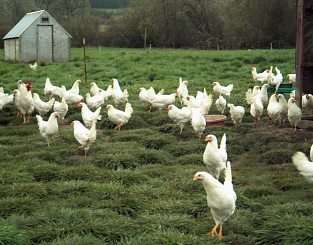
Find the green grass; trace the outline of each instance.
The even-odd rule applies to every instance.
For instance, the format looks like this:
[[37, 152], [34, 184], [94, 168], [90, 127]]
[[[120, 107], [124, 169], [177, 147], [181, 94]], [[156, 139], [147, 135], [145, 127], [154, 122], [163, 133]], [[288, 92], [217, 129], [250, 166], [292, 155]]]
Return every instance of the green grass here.
[[[256, 84], [251, 78], [251, 66], [255, 65], [260, 70], [277, 65], [284, 74], [294, 73], [294, 50], [201, 51], [189, 50], [169, 50], [103, 49], [87, 48], [88, 82], [80, 85], [82, 96], [89, 91], [89, 83], [95, 81], [102, 88], [106, 88], [113, 77], [118, 79], [122, 88], [128, 88], [134, 112], [130, 122], [119, 132], [115, 132], [107, 117], [105, 106], [102, 110], [103, 119], [97, 124], [98, 132], [97, 141], [92, 145], [86, 159], [83, 152], [77, 150], [78, 145], [73, 136], [73, 131], [69, 123], [76, 119], [81, 120], [80, 111], [72, 105], [67, 117], [67, 123], [61, 126], [57, 139], [49, 149], [39, 133], [35, 117], [28, 125], [23, 125], [20, 118], [16, 118], [14, 103], [10, 104], [0, 112], [0, 244], [209, 244], [312, 244], [313, 193], [312, 188], [294, 168], [290, 158], [294, 152], [300, 150], [308, 154], [312, 142], [313, 132], [304, 130], [292, 135], [288, 123], [281, 127], [274, 127], [265, 112], [259, 125], [254, 126], [248, 107], [244, 100], [245, 91]], [[225, 127], [207, 127], [203, 135], [214, 134], [220, 139], [226, 133], [229, 159], [232, 163], [234, 187], [238, 197], [236, 211], [224, 225], [224, 237], [220, 242], [206, 235], [214, 223], [207, 206], [204, 188], [200, 183], [192, 183], [194, 172], [207, 170], [201, 161], [206, 142], [197, 140], [191, 127], [186, 125], [181, 136], [178, 128], [174, 128], [165, 111], [153, 110], [150, 114], [139, 104], [137, 91], [141, 87], [154, 87], [157, 91], [163, 88], [166, 94], [176, 91], [179, 77], [188, 80], [189, 93], [194, 94], [205, 87], [208, 92], [212, 92], [212, 82], [218, 81], [222, 84], [234, 83], [234, 90], [228, 102], [245, 106], [246, 114], [241, 126], [234, 128], [226, 109], [227, 120]], [[0, 84], [8, 93], [16, 89], [16, 80], [32, 80], [33, 90], [43, 96], [44, 81], [48, 75], [53, 84], [69, 88], [76, 79], [84, 79], [83, 50], [73, 48], [71, 60], [63, 64], [40, 64], [36, 71], [30, 70], [27, 64], [18, 64], [4, 61], [4, 53], [0, 52]], [[211, 113], [217, 112], [213, 103]]]

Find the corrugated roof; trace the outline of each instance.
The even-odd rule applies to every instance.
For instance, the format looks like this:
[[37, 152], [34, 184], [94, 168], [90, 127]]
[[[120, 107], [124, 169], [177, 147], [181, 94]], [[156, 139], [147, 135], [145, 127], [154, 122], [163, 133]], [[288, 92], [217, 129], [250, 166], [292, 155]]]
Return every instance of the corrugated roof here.
[[40, 11], [31, 12], [26, 14], [11, 30], [7, 33], [3, 39], [16, 38], [20, 36], [38, 17], [44, 12], [44, 10], [40, 10]]
[[[48, 13], [44, 10], [38, 10], [40, 11], [31, 12], [26, 14], [11, 30], [7, 33], [3, 39], [18, 38], [40, 15], [44, 12], [45, 12], [55, 21], [53, 17]], [[60, 26], [69, 37], [72, 38], [72, 36], [61, 26]]]

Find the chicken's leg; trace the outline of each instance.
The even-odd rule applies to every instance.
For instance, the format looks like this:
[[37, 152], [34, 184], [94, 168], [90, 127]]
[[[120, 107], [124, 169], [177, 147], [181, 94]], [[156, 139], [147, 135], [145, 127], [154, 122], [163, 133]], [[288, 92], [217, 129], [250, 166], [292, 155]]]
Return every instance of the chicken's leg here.
[[220, 225], [220, 228], [217, 238], [220, 239], [222, 238], [222, 225]]
[[219, 225], [220, 224], [217, 224], [212, 228], [211, 232], [208, 233], [208, 236], [213, 236], [218, 235], [216, 231]]

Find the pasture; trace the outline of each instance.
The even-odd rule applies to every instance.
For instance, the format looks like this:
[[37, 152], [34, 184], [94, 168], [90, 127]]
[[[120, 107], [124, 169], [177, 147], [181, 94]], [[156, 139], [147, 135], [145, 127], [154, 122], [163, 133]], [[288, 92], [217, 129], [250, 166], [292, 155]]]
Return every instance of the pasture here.
[[[9, 104], [0, 113], [0, 244], [7, 244], [206, 244], [313, 244], [313, 189], [291, 164], [291, 156], [298, 150], [308, 154], [312, 142], [313, 132], [304, 129], [292, 134], [288, 121], [281, 127], [273, 126], [265, 110], [259, 124], [255, 126], [244, 98], [246, 90], [256, 84], [251, 75], [251, 68], [254, 64], [260, 72], [271, 65], [279, 67], [283, 74], [294, 73], [294, 50], [206, 51], [182, 50], [151, 50], [88, 48], [87, 53], [88, 83], [81, 83], [81, 96], [88, 92], [90, 82], [96, 82], [100, 88], [107, 88], [113, 77], [118, 79], [122, 89], [127, 88], [130, 94], [129, 101], [133, 106], [134, 112], [128, 124], [118, 133], [107, 117], [105, 105], [102, 109], [102, 120], [97, 123], [98, 136], [85, 159], [83, 151], [77, 151], [78, 144], [74, 138], [71, 120], [81, 120], [80, 110], [72, 105], [66, 117], [68, 123], [62, 124], [56, 139], [49, 148], [39, 132], [35, 116], [30, 124], [22, 124], [22, 118], [17, 118], [14, 103]], [[206, 145], [202, 137], [201, 142], [197, 139], [191, 126], [186, 126], [181, 136], [178, 128], [174, 128], [165, 111], [160, 112], [155, 109], [150, 113], [139, 103], [137, 90], [141, 87], [154, 87], [157, 92], [163, 88], [167, 94], [177, 91], [179, 76], [188, 81], [189, 93], [193, 95], [205, 87], [212, 94], [212, 82], [217, 81], [224, 85], [234, 83], [234, 89], [228, 101], [245, 107], [246, 113], [241, 126], [235, 128], [226, 109], [227, 120], [225, 127], [215, 126], [206, 127], [203, 135], [215, 134], [219, 141], [226, 132], [228, 157], [232, 164], [234, 188], [238, 196], [236, 212], [224, 224], [222, 241], [206, 236], [214, 223], [207, 204], [205, 191], [201, 183], [193, 183], [192, 178], [196, 171], [207, 171], [201, 159]], [[0, 54], [0, 84], [9, 94], [17, 87], [16, 80], [31, 80], [33, 89], [43, 98], [44, 81], [48, 76], [54, 85], [70, 87], [76, 79], [84, 80], [82, 49], [72, 49], [71, 61], [64, 64], [39, 64], [37, 70], [31, 70], [28, 65], [4, 62], [3, 49]], [[217, 114], [213, 101], [210, 114]], [[214, 102], [218, 95], [213, 95]]]

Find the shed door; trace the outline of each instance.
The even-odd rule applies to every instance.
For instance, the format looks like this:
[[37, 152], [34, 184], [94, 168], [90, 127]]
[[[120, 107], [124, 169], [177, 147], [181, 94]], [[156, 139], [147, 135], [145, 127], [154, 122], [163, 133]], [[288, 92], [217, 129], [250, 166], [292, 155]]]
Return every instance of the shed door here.
[[52, 62], [53, 60], [53, 29], [51, 25], [38, 25], [37, 34], [37, 60], [40, 62]]

